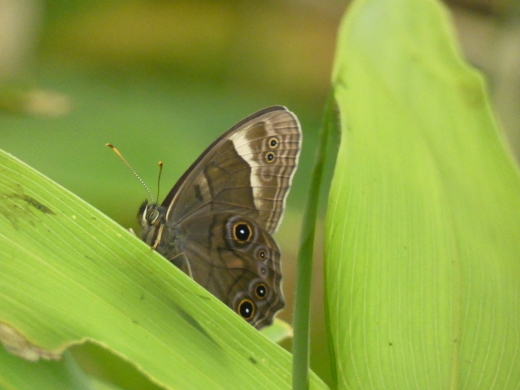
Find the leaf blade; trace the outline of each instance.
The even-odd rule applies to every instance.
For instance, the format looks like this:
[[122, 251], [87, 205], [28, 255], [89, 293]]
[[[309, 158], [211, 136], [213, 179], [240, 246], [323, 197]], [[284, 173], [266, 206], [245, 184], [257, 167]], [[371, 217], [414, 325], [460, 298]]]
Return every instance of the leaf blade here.
[[454, 43], [444, 10], [434, 1], [357, 1], [342, 24], [333, 78], [342, 121], [343, 138], [331, 192], [327, 223], [326, 275], [328, 310], [339, 386], [382, 388], [502, 388], [518, 386], [520, 379], [513, 368], [518, 365], [518, 308], [520, 270], [517, 260], [520, 254], [520, 183], [517, 169], [504, 148], [493, 119], [481, 76], [464, 64]]
[[[153, 381], [169, 388], [207, 387], [216, 388], [236, 387], [246, 383], [253, 388], [290, 386], [290, 355], [268, 340], [185, 275], [127, 231], [76, 197], [10, 156], [2, 153], [0, 159], [0, 249], [3, 253], [0, 270], [0, 320], [14, 328], [33, 345], [60, 354], [69, 346], [90, 340], [112, 351], [132, 363]], [[323, 383], [313, 375], [313, 387], [324, 388]], [[249, 383], [252, 371], [260, 373], [259, 380]]]

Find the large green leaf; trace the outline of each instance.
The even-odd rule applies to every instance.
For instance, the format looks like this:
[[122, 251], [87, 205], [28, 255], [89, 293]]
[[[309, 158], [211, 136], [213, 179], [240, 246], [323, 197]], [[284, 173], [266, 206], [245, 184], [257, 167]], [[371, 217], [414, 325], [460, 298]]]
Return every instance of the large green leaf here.
[[329, 327], [335, 364], [335, 375], [339, 388], [413, 389], [511, 389], [520, 387], [520, 183], [518, 171], [505, 149], [491, 112], [482, 77], [464, 62], [455, 44], [447, 14], [438, 2], [430, 0], [360, 0], [354, 2], [341, 27], [333, 80], [342, 122], [342, 141], [332, 186], [327, 221], [326, 286]]
[[[9, 155], [0, 153], [0, 321], [3, 331], [0, 337], [10, 350], [29, 359], [46, 358], [60, 358], [66, 348], [87, 340], [104, 348], [132, 364], [152, 381], [167, 388], [185, 389], [200, 388], [289, 388], [291, 381], [291, 358], [288, 353], [265, 337], [133, 235], [84, 202]], [[316, 376], [311, 375], [313, 388], [327, 388]], [[51, 382], [41, 375], [40, 388], [54, 388]], [[41, 369], [30, 373], [37, 377]]]

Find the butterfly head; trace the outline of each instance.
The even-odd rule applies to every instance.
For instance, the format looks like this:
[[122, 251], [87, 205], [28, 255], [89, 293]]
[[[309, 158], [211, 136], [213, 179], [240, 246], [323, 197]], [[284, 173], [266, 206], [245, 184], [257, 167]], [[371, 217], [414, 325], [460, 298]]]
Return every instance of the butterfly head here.
[[140, 225], [144, 228], [152, 226], [158, 226], [161, 222], [161, 213], [157, 204], [153, 203], [150, 204], [146, 199], [139, 208], [138, 214], [138, 218]]
[[154, 203], [149, 203], [146, 199], [141, 205], [138, 212], [138, 221], [142, 228], [141, 237], [144, 241], [155, 249], [160, 241], [161, 236], [161, 232], [165, 223], [165, 218], [166, 212], [165, 208]]

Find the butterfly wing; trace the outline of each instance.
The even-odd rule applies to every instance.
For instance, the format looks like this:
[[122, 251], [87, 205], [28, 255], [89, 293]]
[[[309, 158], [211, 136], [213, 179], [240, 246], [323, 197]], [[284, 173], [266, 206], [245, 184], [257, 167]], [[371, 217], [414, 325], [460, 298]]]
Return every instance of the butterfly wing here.
[[274, 106], [260, 111], [243, 120], [225, 133], [211, 145], [206, 150], [178, 182], [162, 203], [167, 210], [166, 219], [179, 222], [193, 214], [231, 210], [250, 218], [269, 233], [275, 232], [283, 214], [286, 199], [298, 161], [301, 144], [301, 132], [297, 118], [284, 107]]
[[280, 251], [271, 234], [277, 229], [284, 211], [285, 202], [298, 161], [301, 142], [301, 132], [297, 117], [283, 107], [275, 106], [260, 111], [241, 121], [209, 146], [172, 189], [160, 207], [165, 216], [163, 226], [150, 227], [143, 230], [148, 237], [160, 237], [156, 250], [167, 258], [229, 306], [250, 323], [258, 328], [270, 324], [275, 313], [285, 306], [281, 289]]
[[[185, 220], [180, 226], [181, 236], [179, 252], [183, 254], [177, 258], [176, 265], [254, 326], [260, 328], [271, 323], [275, 313], [284, 307], [284, 302], [281, 286], [280, 253], [278, 246], [271, 236], [253, 221], [236, 213], [218, 212], [210, 214], [201, 214]], [[239, 236], [242, 232], [241, 240], [237, 238], [237, 231]]]

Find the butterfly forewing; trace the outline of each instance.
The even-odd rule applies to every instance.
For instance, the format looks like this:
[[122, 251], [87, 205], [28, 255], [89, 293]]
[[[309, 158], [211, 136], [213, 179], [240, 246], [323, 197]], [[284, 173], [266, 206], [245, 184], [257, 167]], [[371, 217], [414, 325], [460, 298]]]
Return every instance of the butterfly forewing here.
[[201, 157], [189, 170], [183, 182], [175, 186], [162, 205], [168, 209], [167, 220], [180, 221], [194, 213], [200, 212], [208, 206], [214, 210], [240, 209], [243, 214], [250, 217], [266, 230], [271, 233], [275, 231], [280, 221], [285, 205], [285, 199], [289, 190], [298, 160], [301, 140], [301, 133], [297, 118], [283, 107], [271, 107], [249, 117], [223, 135], [203, 153]]

